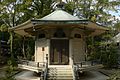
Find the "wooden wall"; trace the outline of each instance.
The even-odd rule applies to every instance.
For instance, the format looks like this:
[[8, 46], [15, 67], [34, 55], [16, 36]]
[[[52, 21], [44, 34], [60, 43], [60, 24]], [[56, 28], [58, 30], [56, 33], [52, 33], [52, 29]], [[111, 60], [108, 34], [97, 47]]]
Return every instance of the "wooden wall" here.
[[38, 62], [45, 62], [46, 60], [46, 54], [48, 54], [49, 50], [49, 43], [48, 45], [49, 41], [47, 39], [43, 38], [44, 39], [40, 39], [36, 40], [35, 45], [35, 61]]

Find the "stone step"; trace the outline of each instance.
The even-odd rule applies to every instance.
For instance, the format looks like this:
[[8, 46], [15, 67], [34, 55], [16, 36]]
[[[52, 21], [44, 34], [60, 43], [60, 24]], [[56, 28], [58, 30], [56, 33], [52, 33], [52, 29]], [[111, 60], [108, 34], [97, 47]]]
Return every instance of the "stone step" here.
[[71, 76], [48, 76], [48, 80], [73, 80], [73, 77]]
[[73, 74], [48, 74], [48, 76], [71, 76]]
[[48, 72], [48, 74], [72, 74], [72, 72]]
[[48, 76], [72, 76], [72, 74], [65, 75], [63, 74], [48, 74]]
[[59, 72], [57, 71], [64, 72], [70, 72], [72, 70], [49, 70], [47, 71], [54, 72]]
[[72, 69], [60, 69], [58, 68], [59, 69], [54, 68], [56, 69], [52, 68], [52, 69], [51, 68], [48, 70], [65, 70], [68, 71]]
[[63, 73], [58, 72], [56, 73], [48, 73], [48, 75], [53, 76], [51, 75], [59, 76], [57, 75], [64, 76], [69, 76], [70, 75], [71, 77], [72, 73], [68, 73], [62, 72]]
[[50, 69], [47, 71], [67, 71], [65, 72], [70, 71], [71, 71], [71, 69], [67, 70], [68, 69]]
[[56, 68], [49, 68], [48, 71], [48, 80], [73, 80], [72, 71], [72, 69], [71, 68], [67, 68], [61, 67], [60, 68], [58, 67]]
[[58, 79], [60, 78], [55, 79], [53, 78], [54, 79], [50, 78], [51, 79], [48, 78], [47, 80], [74, 80], [72, 79], [60, 79], [62, 78]]
[[48, 70], [48, 72], [53, 73], [59, 72], [62, 73], [62, 72], [67, 73], [71, 73], [73, 71], [65, 71], [67, 70], [61, 71], [55, 71], [57, 70], [53, 71]]
[[68, 71], [64, 70], [65, 71], [61, 70], [56, 71], [58, 70], [48, 70], [48, 72], [54, 72], [52, 73], [57, 72], [71, 72], [71, 70]]
[[47, 79], [50, 80], [74, 80], [72, 79]]
[[72, 71], [48, 71], [48, 73], [72, 73]]

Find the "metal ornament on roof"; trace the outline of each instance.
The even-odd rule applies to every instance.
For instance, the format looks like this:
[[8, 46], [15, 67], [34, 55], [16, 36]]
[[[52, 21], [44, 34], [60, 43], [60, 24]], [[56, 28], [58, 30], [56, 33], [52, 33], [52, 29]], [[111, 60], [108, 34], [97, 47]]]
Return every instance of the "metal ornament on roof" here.
[[61, 10], [65, 9], [64, 5], [66, 4], [64, 2], [60, 2], [56, 4], [56, 9], [63, 9]]

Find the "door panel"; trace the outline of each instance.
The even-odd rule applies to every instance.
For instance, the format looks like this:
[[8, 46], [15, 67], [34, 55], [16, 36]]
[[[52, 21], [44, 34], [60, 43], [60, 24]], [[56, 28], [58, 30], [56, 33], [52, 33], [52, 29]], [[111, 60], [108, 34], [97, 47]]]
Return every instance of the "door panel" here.
[[59, 40], [61, 39], [53, 39], [52, 41], [51, 39], [50, 53], [50, 64], [54, 64], [59, 65], [66, 64], [66, 66], [69, 62], [69, 40], [63, 39]]

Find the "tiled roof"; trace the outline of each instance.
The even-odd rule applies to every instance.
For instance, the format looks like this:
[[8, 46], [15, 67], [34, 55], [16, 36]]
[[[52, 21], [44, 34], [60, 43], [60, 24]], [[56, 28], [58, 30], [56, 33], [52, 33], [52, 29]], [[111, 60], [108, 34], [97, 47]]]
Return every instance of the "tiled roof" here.
[[70, 21], [68, 20], [81, 20], [79, 18], [72, 15], [60, 9], [56, 10], [50, 14], [40, 19], [41, 20], [51, 20], [58, 21], [62, 20], [62, 21], [66, 20]]

